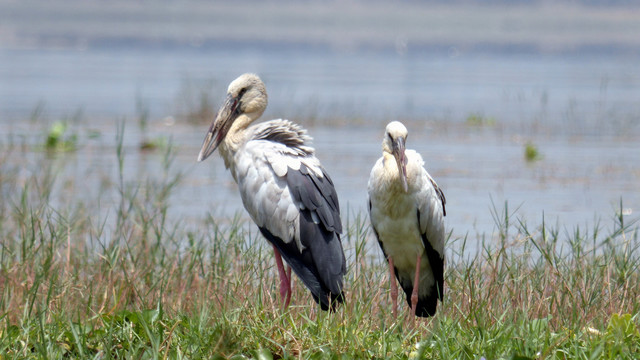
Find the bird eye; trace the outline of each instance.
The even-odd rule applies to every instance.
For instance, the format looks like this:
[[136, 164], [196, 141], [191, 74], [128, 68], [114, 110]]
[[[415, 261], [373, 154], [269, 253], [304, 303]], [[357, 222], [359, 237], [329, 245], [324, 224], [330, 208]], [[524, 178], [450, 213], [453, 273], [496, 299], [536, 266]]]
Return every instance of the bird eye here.
[[238, 95], [238, 97], [242, 97], [246, 92], [247, 90], [248, 89], [243, 87], [240, 91]]

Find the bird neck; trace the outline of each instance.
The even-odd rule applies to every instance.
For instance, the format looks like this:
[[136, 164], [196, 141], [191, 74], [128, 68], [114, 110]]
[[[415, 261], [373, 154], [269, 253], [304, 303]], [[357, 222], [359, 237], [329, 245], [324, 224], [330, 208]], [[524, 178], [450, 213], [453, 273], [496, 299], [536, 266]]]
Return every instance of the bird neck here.
[[243, 113], [237, 117], [231, 126], [220, 146], [219, 150], [222, 157], [223, 157], [226, 168], [232, 167], [234, 163], [233, 158], [240, 147], [246, 142], [248, 134], [247, 129], [252, 122], [260, 116], [260, 114], [253, 113], [249, 114]]
[[382, 177], [385, 182], [390, 190], [393, 189], [398, 191], [404, 193], [404, 189], [403, 189], [400, 175], [395, 157], [390, 153], [385, 151], [383, 154], [383, 166], [384, 168], [383, 177]]

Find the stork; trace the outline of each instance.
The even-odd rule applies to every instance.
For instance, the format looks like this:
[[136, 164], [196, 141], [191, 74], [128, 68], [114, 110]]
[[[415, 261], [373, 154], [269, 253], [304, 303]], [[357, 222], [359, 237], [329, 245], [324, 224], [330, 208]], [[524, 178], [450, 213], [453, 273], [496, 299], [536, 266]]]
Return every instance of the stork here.
[[420, 154], [413, 150], [406, 150], [405, 145], [408, 133], [406, 127], [397, 120], [387, 124], [382, 144], [382, 157], [378, 159], [371, 171], [368, 184], [369, 212], [372, 227], [389, 266], [393, 314], [397, 317], [397, 287], [394, 279], [394, 274], [404, 291], [413, 316], [428, 317], [436, 313], [437, 301], [443, 298], [443, 280], [445, 232], [443, 218], [446, 214], [444, 194], [424, 167], [424, 162]]
[[[291, 299], [291, 268], [310, 291], [315, 301], [325, 310], [333, 309], [344, 300], [343, 289], [343, 278], [346, 272], [346, 263], [340, 237], [342, 229], [338, 198], [332, 181], [308, 144], [311, 140], [304, 129], [288, 120], [278, 119], [250, 125], [266, 111], [267, 95], [265, 85], [256, 74], [244, 74], [230, 83], [225, 100], [208, 130], [198, 157], [199, 162], [210, 156], [217, 148], [238, 186], [244, 207], [263, 235], [273, 247], [280, 280], [280, 293], [286, 309]], [[282, 257], [291, 266], [285, 272]]]

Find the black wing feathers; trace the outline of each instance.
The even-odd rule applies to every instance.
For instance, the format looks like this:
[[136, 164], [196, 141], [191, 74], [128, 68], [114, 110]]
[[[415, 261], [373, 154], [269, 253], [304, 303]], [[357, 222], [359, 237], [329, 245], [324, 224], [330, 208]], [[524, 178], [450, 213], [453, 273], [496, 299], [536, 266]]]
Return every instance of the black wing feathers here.
[[336, 305], [344, 301], [344, 297], [342, 291], [332, 291], [320, 280], [321, 278], [316, 266], [312, 266], [314, 262], [312, 251], [306, 250], [302, 252], [299, 251], [295, 242], [286, 243], [272, 234], [265, 228], [261, 226], [260, 230], [264, 237], [276, 247], [284, 259], [289, 265], [310, 291], [314, 300], [321, 305], [321, 310], [334, 310]]
[[[419, 299], [416, 314], [422, 309], [423, 316], [431, 316], [435, 314], [436, 310], [437, 300], [443, 301], [444, 285], [444, 280], [443, 276], [444, 270], [444, 259], [442, 254], [435, 250], [425, 233], [421, 233], [422, 242], [424, 246], [426, 255], [429, 262], [434, 280], [434, 285], [430, 291], [428, 296]], [[420, 211], [417, 209], [417, 216], [420, 229]], [[443, 211], [444, 209], [444, 202], [443, 204]]]
[[433, 179], [430, 179], [432, 185], [435, 190], [438, 197], [442, 205], [443, 215], [444, 216], [446, 216], [446, 208], [445, 210], [446, 199], [444, 193], [441, 188], [437, 185]]
[[322, 310], [333, 309], [338, 302], [343, 302], [344, 298], [342, 290], [343, 282], [343, 277], [346, 272], [346, 262], [339, 235], [342, 230], [336, 191], [327, 175], [323, 172], [324, 177], [319, 178], [302, 163], [299, 170], [288, 169], [286, 179], [288, 187], [295, 202], [302, 205], [300, 221], [300, 241], [304, 248], [301, 252], [295, 241], [285, 242], [271, 234], [265, 227], [260, 229], [264, 236], [277, 247], [281, 254], [311, 292], [315, 301], [320, 303]]
[[338, 198], [332, 182], [328, 175], [323, 171], [323, 177], [319, 178], [302, 163], [298, 172], [290, 168], [287, 173], [287, 183], [293, 196], [294, 200], [303, 204], [305, 209], [318, 216], [322, 225], [326, 230], [341, 233], [342, 231]]

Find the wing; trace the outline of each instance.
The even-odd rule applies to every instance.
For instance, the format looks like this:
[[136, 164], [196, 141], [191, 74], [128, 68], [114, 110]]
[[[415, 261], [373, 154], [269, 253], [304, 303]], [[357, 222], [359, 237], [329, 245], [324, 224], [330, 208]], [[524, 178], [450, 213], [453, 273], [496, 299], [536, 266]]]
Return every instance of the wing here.
[[264, 235], [279, 251], [324, 309], [330, 308], [334, 301], [342, 301], [343, 276], [346, 272], [346, 263], [340, 239], [341, 225], [338, 199], [333, 183], [315, 156], [309, 152], [301, 153], [300, 148], [292, 149], [285, 144], [264, 139], [248, 141], [243, 150], [236, 153], [236, 176], [243, 201], [245, 207]]
[[437, 289], [438, 297], [441, 301], [443, 297], [444, 283], [443, 277], [444, 267], [444, 251], [445, 233], [443, 217], [445, 216], [445, 199], [442, 191], [424, 168], [422, 168], [422, 181], [423, 185], [420, 191], [416, 193], [417, 213], [418, 220], [422, 241], [425, 248], [425, 252], [430, 264]]
[[380, 238], [377, 226], [378, 225], [375, 217], [373, 213], [373, 207], [372, 198], [380, 185], [376, 182], [381, 176], [381, 172], [383, 172], [382, 158], [377, 160], [372, 169], [369, 177], [367, 189], [368, 189], [368, 210], [371, 227], [386, 260], [388, 261], [388, 256], [384, 247], [384, 245]]
[[368, 201], [368, 206], [370, 221], [371, 227], [377, 241], [383, 253], [385, 259], [388, 261], [388, 256], [385, 250], [384, 245], [380, 238], [379, 234], [376, 228], [376, 224], [374, 222], [371, 214], [372, 208], [372, 203], [370, 199]]
[[408, 160], [407, 169], [408, 176], [413, 183], [411, 186], [412, 195], [415, 201], [419, 216], [418, 221], [421, 234], [427, 238], [434, 249], [442, 255], [444, 252], [444, 223], [443, 218], [446, 214], [445, 209], [446, 200], [442, 191], [424, 167], [424, 162], [420, 154], [413, 150], [406, 150], [406, 156]]

